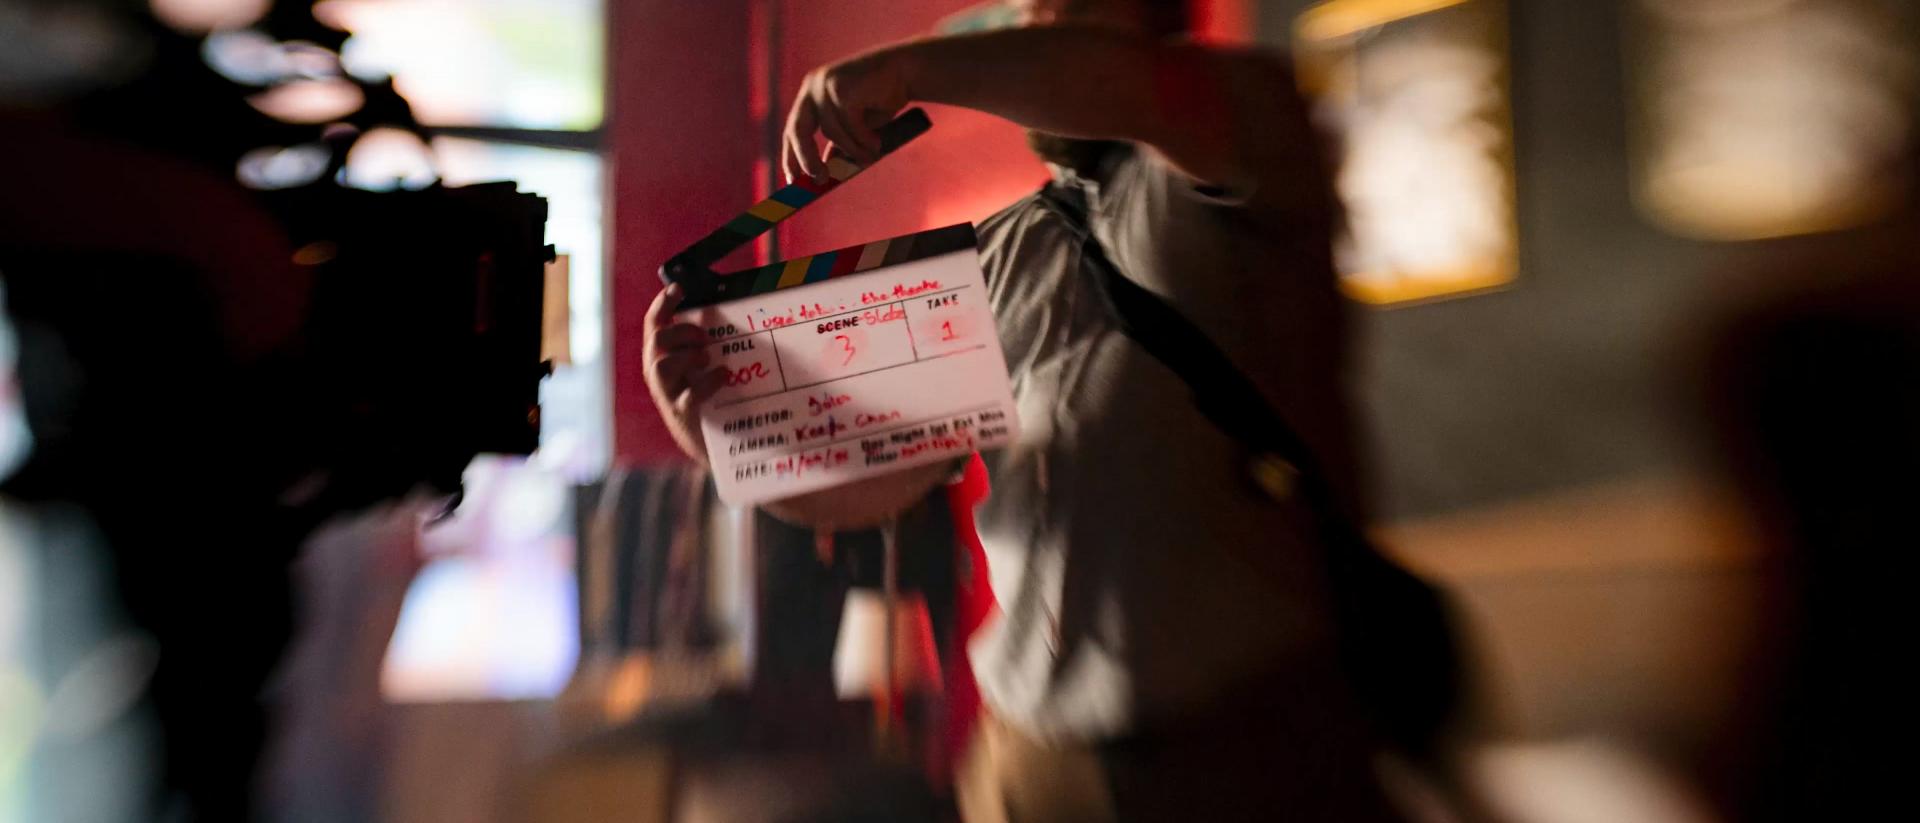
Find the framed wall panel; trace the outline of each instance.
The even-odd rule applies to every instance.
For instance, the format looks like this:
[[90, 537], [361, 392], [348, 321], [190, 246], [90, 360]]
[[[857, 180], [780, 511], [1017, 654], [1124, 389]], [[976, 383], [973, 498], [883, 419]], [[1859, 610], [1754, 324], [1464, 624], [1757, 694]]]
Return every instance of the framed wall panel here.
[[1746, 240], [1820, 232], [1862, 224], [1897, 208], [1911, 189], [1915, 61], [1909, 13], [1898, 0], [1634, 0], [1627, 44], [1632, 116], [1633, 191], [1638, 207], [1654, 224], [1679, 235], [1712, 240]]
[[1504, 3], [1487, 0], [1330, 0], [1307, 9], [1295, 22], [1295, 43], [1302, 81], [1340, 141], [1337, 187], [1347, 210], [1348, 230], [1338, 249], [1344, 291], [1356, 299], [1373, 304], [1395, 304], [1461, 295], [1504, 286], [1514, 279], [1518, 264]]

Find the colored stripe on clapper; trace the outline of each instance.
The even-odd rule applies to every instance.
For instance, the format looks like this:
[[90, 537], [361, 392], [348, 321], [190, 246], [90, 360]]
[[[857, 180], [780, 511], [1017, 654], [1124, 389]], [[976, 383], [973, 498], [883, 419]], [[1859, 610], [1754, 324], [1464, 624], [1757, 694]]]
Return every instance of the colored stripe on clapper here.
[[971, 223], [950, 226], [794, 259], [719, 276], [711, 299], [698, 299], [691, 295], [683, 305], [693, 307], [738, 299], [870, 270], [973, 248], [978, 241]]
[[[836, 151], [827, 160], [827, 175], [819, 181], [803, 178], [781, 188], [684, 250], [663, 269], [663, 275], [668, 274], [677, 261], [688, 267], [704, 269], [734, 250], [744, 246], [826, 194], [860, 174], [866, 168]], [[885, 156], [926, 131], [931, 125], [923, 110], [911, 109], [879, 130], [882, 141], [881, 157]]]

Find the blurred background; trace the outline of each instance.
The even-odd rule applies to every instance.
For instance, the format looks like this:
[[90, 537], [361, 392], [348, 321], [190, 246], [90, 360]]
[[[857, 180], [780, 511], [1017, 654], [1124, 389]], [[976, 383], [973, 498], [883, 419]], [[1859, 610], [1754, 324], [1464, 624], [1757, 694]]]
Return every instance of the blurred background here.
[[[1781, 711], [1759, 685], [1791, 666], [1785, 621], [1821, 610], [1822, 624], [1872, 650], [1848, 601], [1878, 602], [1877, 559], [1915, 544], [1891, 508], [1916, 486], [1900, 457], [1914, 454], [1915, 192], [1920, 92], [1920, 3], [1883, 0], [1203, 0], [1195, 9], [1205, 39], [1288, 52], [1338, 147], [1350, 231], [1339, 249], [1344, 289], [1355, 302], [1378, 534], [1396, 556], [1458, 595], [1473, 631], [1483, 712], [1475, 772], [1513, 820], [1748, 820], [1725, 792], [1755, 783], [1751, 736], [1793, 739], [1794, 730], [1757, 731]], [[0, 0], [0, 101], [26, 112], [129, 86], [186, 54], [261, 119], [302, 128], [215, 155], [209, 166], [256, 193], [317, 184], [377, 192], [505, 181], [546, 200], [545, 241], [561, 258], [547, 268], [537, 450], [466, 463], [461, 507], [429, 527], [441, 499], [387, 495], [378, 511], [341, 511], [299, 542], [308, 631], [294, 636], [276, 683], [364, 673], [378, 742], [362, 746], [359, 814], [403, 821], [578, 820], [553, 810], [597, 791], [644, 794], [650, 778], [555, 771], [557, 753], [620, 724], [649, 702], [707, 693], [663, 675], [680, 646], [630, 617], [663, 606], [650, 569], [680, 521], [702, 518], [713, 545], [753, 545], [754, 517], [675, 495], [679, 460], [640, 379], [641, 323], [660, 262], [776, 187], [778, 131], [801, 76], [812, 67], [894, 39], [977, 25], [995, 9], [946, 0], [345, 0], [104, 0], [92, 4]], [[83, 516], [6, 501], [0, 504], [0, 821], [137, 819], [155, 733], [133, 698], [155, 652], [113, 605], [110, 552]], [[987, 216], [1045, 180], [1016, 127], [978, 114], [931, 106], [932, 133], [731, 261], [742, 267]], [[735, 676], [752, 641], [739, 568], [719, 570], [701, 607], [733, 632], [691, 681]], [[20, 382], [0, 384], [0, 467], [26, 459], [38, 436], [20, 422]], [[1819, 670], [1850, 684], [1878, 675], [1861, 658], [1835, 651]], [[82, 739], [99, 782], [61, 767]], [[42, 193], [2, 181], [8, 200], [28, 204]], [[1792, 337], [1859, 344], [1782, 348]], [[0, 336], [0, 372], [11, 373], [10, 334]]]

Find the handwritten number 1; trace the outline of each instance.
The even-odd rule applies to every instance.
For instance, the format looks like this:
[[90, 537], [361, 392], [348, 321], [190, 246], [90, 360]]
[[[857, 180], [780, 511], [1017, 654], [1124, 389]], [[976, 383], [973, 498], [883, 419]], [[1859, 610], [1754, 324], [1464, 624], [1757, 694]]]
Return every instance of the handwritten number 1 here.
[[942, 341], [951, 341], [956, 337], [951, 326], [951, 321], [943, 321], [941, 326], [944, 331]]

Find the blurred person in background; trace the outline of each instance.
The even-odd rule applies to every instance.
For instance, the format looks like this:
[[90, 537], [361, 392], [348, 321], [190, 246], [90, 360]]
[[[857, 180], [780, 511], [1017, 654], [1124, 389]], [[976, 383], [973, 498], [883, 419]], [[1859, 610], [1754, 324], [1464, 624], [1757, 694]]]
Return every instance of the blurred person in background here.
[[[1054, 184], [981, 223], [979, 246], [1024, 428], [1022, 443], [986, 456], [994, 488], [978, 520], [1002, 614], [971, 647], [989, 717], [974, 749], [979, 761], [961, 788], [961, 805], [971, 820], [1392, 820], [1400, 817], [1377, 784], [1372, 763], [1382, 743], [1341, 671], [1323, 544], [1312, 525], [1317, 516], [1358, 517], [1363, 509], [1345, 386], [1345, 326], [1330, 253], [1337, 212], [1321, 147], [1287, 65], [1277, 58], [1183, 43], [1189, 10], [1174, 0], [1023, 0], [1019, 28], [903, 42], [818, 69], [807, 76], [789, 117], [783, 165], [789, 177], [826, 174], [817, 135], [864, 163], [879, 150], [873, 129], [913, 101], [958, 105], [1024, 125]], [[1241, 449], [1194, 406], [1179, 378], [1118, 329], [1086, 265], [1095, 243], [1125, 277], [1155, 293], [1205, 329], [1326, 466], [1344, 512], [1317, 512], [1300, 500], [1277, 504], [1247, 479]], [[670, 287], [651, 314], [647, 380], [672, 431], [691, 457], [704, 459], [696, 416], [722, 378], [702, 361], [699, 330], [667, 322], [679, 296]], [[767, 506], [793, 523], [841, 524], [882, 521], [943, 480], [949, 467], [935, 465]]]
[[[105, 547], [84, 515], [64, 508], [22, 504], [0, 491], [0, 823], [40, 821], [133, 821], [151, 818], [152, 810], [145, 805], [158, 780], [147, 753], [158, 742], [152, 713], [137, 700], [157, 658], [151, 637], [128, 624], [113, 595]], [[15, 374], [16, 337], [5, 305], [5, 272], [0, 270], [0, 481], [4, 481], [26, 458], [32, 446]]]
[[1728, 821], [1860, 820], [1878, 817], [1907, 803], [1902, 736], [1877, 734], [1910, 698], [1915, 680], [1897, 652], [1907, 638], [1895, 610], [1908, 589], [1905, 555], [1913, 544], [1914, 466], [1920, 462], [1920, 241], [1920, 198], [1903, 213], [1869, 229], [1775, 242], [1764, 263], [1740, 268], [1741, 284], [1761, 283], [1766, 292], [1715, 328], [1704, 386], [1723, 471], [1745, 500], [1762, 543], [1758, 632], [1739, 699], [1708, 772], [1710, 794]]
[[[20, 505], [59, 511], [97, 541], [93, 558], [108, 583], [93, 590], [95, 609], [123, 612], [157, 652], [146, 672], [113, 667], [94, 669], [83, 688], [132, 689], [163, 727], [157, 746], [45, 773], [81, 791], [43, 794], [44, 813], [77, 813], [60, 798], [145, 790], [109, 819], [243, 819], [265, 720], [258, 691], [279, 653], [290, 620], [285, 572], [290, 538], [271, 523], [272, 491], [259, 482], [250, 441], [268, 421], [253, 415], [235, 372], [293, 333], [301, 278], [272, 224], [232, 182], [203, 166], [91, 128], [80, 115], [91, 95], [133, 81], [148, 69], [156, 46], [126, 6], [8, 1], [7, 51], [42, 49], [58, 60], [13, 75], [0, 114], [0, 175], [9, 191], [0, 201], [0, 268], [7, 276], [9, 308], [20, 335], [20, 395], [35, 442], [30, 456], [3, 488]], [[134, 761], [158, 774], [133, 785], [118, 782], [116, 767]], [[213, 125], [179, 120], [163, 128], [187, 134]]]
[[[283, 228], [233, 176], [239, 154], [285, 133], [202, 63], [196, 38], [161, 27], [141, 1], [0, 0], [0, 269], [18, 349], [18, 380], [5, 382], [8, 405], [23, 417], [30, 447], [0, 484], [8, 505], [0, 556], [0, 585], [26, 591], [0, 632], [0, 723], [0, 820], [123, 820], [366, 819], [374, 810], [369, 755], [367, 711], [378, 708], [377, 665], [415, 559], [412, 540], [376, 542], [387, 554], [355, 557], [365, 543], [330, 543], [303, 565], [314, 593], [307, 605], [302, 661], [281, 675], [280, 762], [271, 802], [256, 791], [263, 752], [275, 730], [266, 690], [296, 628], [290, 565], [318, 520], [297, 506], [306, 438], [300, 383], [289, 366], [307, 311], [313, 272], [297, 263]], [[32, 686], [22, 687], [12, 656], [24, 648]], [[415, 505], [398, 522], [417, 529]]]

